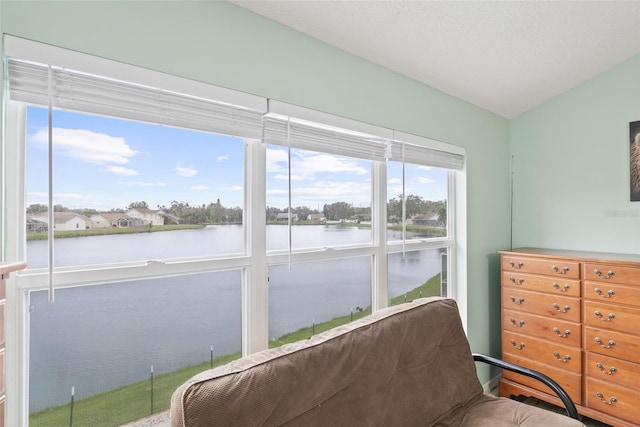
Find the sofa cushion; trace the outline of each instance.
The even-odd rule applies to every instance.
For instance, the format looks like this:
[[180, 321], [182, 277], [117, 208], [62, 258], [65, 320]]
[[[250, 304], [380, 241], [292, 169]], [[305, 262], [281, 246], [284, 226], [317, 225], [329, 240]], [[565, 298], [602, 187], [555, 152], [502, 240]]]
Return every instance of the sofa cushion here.
[[299, 342], [254, 354], [195, 376], [180, 387], [172, 396], [171, 421], [173, 426], [323, 426], [398, 426], [453, 425], [462, 422], [466, 409], [482, 397], [482, 391], [455, 301], [441, 298], [426, 298], [379, 311], [369, 316]]
[[563, 414], [532, 406], [512, 400], [485, 395], [470, 407], [464, 417], [459, 427], [512, 427], [516, 426], [527, 427], [539, 427], [543, 426], [564, 427], [579, 427], [585, 425], [581, 422], [571, 418]]

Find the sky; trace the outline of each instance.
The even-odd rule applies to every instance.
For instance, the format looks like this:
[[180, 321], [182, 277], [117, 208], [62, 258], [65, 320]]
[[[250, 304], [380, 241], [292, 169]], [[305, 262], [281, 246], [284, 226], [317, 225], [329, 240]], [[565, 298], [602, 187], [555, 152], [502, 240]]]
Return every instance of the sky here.
[[[244, 166], [244, 141], [238, 138], [92, 115], [54, 110], [53, 120], [54, 164], [54, 203], [73, 209], [92, 209], [103, 211], [120, 208], [125, 209], [133, 202], [145, 201], [152, 210], [160, 206], [170, 206], [173, 201], [189, 203], [193, 207], [220, 201], [224, 207], [243, 207]], [[368, 207], [371, 203], [371, 162], [329, 154], [292, 149], [291, 155], [292, 207], [303, 206], [321, 210], [325, 203], [346, 202], [358, 207]], [[47, 160], [48, 122], [46, 109], [29, 106], [27, 116], [27, 206], [38, 203], [47, 205], [48, 171]], [[288, 153], [285, 147], [269, 145], [267, 149], [267, 205], [285, 209], [288, 205]], [[416, 194], [427, 200], [446, 200], [447, 175], [445, 170], [406, 165], [406, 194]], [[388, 171], [388, 194], [391, 199], [402, 192], [402, 169], [400, 163], [389, 162]]]

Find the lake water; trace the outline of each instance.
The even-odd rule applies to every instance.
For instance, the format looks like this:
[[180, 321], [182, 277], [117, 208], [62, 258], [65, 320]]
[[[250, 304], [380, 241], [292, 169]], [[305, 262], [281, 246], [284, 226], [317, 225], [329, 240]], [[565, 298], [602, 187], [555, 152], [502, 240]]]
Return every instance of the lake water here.
[[[78, 399], [150, 377], [151, 365], [157, 375], [191, 364], [197, 364], [214, 357], [241, 351], [241, 275], [237, 270], [141, 280], [56, 290], [55, 303], [49, 304], [46, 291], [31, 292], [30, 339], [30, 412], [51, 406], [68, 403], [72, 386]], [[292, 265], [271, 267], [269, 271], [269, 337], [274, 339], [286, 333], [367, 307], [371, 302], [371, 272], [370, 257], [353, 258]], [[170, 258], [240, 252], [242, 239], [242, 226], [215, 226], [197, 230], [88, 237], [56, 240], [56, 262], [58, 266]], [[391, 297], [400, 295], [422, 284], [441, 270], [440, 249], [389, 255], [389, 288]], [[294, 226], [294, 246], [303, 240], [317, 246], [368, 242], [371, 232], [353, 227]], [[46, 242], [34, 241], [27, 244], [28, 264], [31, 268], [46, 266]], [[288, 237], [285, 226], [267, 226], [269, 249], [285, 248]]]

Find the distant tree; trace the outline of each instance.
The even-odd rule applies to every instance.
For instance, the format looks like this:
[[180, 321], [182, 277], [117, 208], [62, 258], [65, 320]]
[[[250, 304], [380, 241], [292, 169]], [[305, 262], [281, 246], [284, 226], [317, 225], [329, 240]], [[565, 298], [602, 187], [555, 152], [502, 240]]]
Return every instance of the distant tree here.
[[136, 209], [140, 208], [144, 209], [148, 209], [149, 207], [146, 201], [140, 201], [136, 202], [132, 202], [128, 207], [128, 209]]
[[40, 213], [47, 212], [48, 210], [48, 205], [42, 204], [33, 204], [29, 206], [28, 206], [25, 212], [29, 215], [34, 215]]
[[445, 207], [441, 207], [438, 211], [437, 216], [438, 214], [438, 221], [443, 224], [446, 224], [447, 218], [447, 212], [446, 205]]
[[62, 205], [58, 204], [57, 204], [55, 205], [54, 206], [54, 212], [68, 212], [70, 209]]
[[90, 216], [98, 213], [99, 212], [95, 209], [85, 208], [77, 210], [76, 211], [76, 212], [86, 216]]
[[329, 205], [325, 204], [323, 208], [323, 213], [328, 220], [333, 221], [338, 221], [348, 219], [353, 216], [353, 209], [350, 203], [344, 202], [336, 202]]
[[229, 223], [236, 224], [242, 224], [243, 216], [243, 212], [241, 208], [240, 207], [236, 207], [234, 208], [230, 208], [228, 211], [227, 216], [227, 220]]
[[294, 209], [293, 212], [297, 214], [299, 220], [303, 221], [307, 220], [311, 212], [310, 208], [306, 206], [299, 206]]
[[280, 209], [275, 207], [271, 207], [267, 206], [266, 209], [266, 220], [269, 221], [274, 221], [277, 217], [278, 213], [280, 213]]
[[401, 221], [402, 215], [402, 195], [398, 195], [398, 196], [389, 200], [387, 204], [387, 215], [390, 220], [394, 219], [397, 221]]

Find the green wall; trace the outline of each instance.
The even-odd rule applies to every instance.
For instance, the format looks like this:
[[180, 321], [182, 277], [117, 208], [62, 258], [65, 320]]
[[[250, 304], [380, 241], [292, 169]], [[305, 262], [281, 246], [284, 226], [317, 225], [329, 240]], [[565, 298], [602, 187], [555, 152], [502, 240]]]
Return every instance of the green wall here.
[[[467, 242], [468, 302], [468, 330], [473, 350], [498, 355], [500, 346], [499, 295], [499, 276], [496, 252], [509, 245], [509, 191], [508, 120], [409, 79], [225, 2], [21, 2], [1, 1], [2, 28], [5, 33], [181, 76], [435, 139], [464, 147], [467, 155]], [[489, 380], [489, 372], [480, 368], [481, 381]]]
[[629, 121], [640, 121], [640, 54], [589, 81], [512, 120], [510, 124], [510, 139], [514, 187], [513, 208], [513, 247], [525, 246], [628, 253], [640, 253], [640, 202], [630, 202], [629, 175]]

